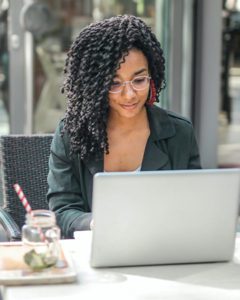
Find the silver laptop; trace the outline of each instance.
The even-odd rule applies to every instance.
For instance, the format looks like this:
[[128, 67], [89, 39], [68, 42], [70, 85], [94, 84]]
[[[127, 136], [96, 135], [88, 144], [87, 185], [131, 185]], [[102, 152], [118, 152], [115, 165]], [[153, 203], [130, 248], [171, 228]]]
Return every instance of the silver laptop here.
[[93, 195], [93, 214], [94, 224], [91, 254], [91, 266], [96, 267], [149, 265], [225, 261], [231, 260], [233, 255], [237, 222], [240, 193], [240, 169], [214, 169], [208, 170], [161, 171], [145, 172], [98, 173], [94, 176]]

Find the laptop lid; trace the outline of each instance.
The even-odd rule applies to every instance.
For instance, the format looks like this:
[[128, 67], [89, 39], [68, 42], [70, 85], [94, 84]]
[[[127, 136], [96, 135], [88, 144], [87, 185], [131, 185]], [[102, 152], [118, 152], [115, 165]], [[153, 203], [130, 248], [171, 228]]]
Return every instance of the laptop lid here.
[[224, 261], [231, 260], [234, 249], [240, 191], [240, 169], [212, 169], [207, 170], [158, 171], [99, 173], [94, 176], [93, 191], [93, 214], [94, 224], [91, 254], [91, 266], [96, 267], [149, 265], [162, 264]]

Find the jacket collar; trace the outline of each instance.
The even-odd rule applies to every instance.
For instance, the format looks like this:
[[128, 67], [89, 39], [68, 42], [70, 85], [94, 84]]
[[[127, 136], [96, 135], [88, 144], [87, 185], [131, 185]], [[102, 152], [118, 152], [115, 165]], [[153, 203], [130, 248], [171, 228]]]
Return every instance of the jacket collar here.
[[[150, 130], [150, 135], [145, 148], [144, 156], [141, 169], [142, 171], [155, 170], [166, 170], [171, 168], [169, 157], [167, 151], [166, 145], [163, 140], [169, 138], [176, 134], [175, 126], [169, 117], [166, 111], [158, 107], [154, 106], [147, 106], [147, 113], [149, 122]], [[92, 175], [99, 172], [103, 172], [103, 159], [97, 160], [83, 161], [88, 168]]]
[[153, 141], [158, 141], [164, 139], [169, 138], [175, 135], [176, 133], [175, 127], [168, 114], [167, 111], [154, 105], [152, 106], [146, 106], [149, 123], [151, 134]]
[[166, 111], [158, 107], [154, 106], [147, 106], [147, 111], [150, 129], [150, 135], [146, 146], [141, 171], [160, 170], [167, 170], [171, 168], [171, 164], [168, 153], [167, 146], [164, 140], [173, 136], [176, 134], [175, 126], [169, 117]]

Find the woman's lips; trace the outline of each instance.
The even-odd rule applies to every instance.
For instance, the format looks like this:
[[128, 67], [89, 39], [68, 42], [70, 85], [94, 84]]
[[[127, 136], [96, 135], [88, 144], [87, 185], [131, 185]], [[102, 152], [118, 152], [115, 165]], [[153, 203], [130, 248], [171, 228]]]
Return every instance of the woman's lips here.
[[136, 108], [137, 104], [138, 103], [133, 103], [135, 104], [123, 104], [120, 106], [124, 109], [128, 110], [132, 110]]

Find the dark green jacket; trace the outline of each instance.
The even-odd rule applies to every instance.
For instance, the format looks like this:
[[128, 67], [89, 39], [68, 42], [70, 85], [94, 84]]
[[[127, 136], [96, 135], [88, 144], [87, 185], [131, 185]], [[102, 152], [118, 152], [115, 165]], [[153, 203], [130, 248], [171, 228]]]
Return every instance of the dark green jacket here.
[[[51, 147], [51, 152], [49, 162], [49, 172], [48, 179], [49, 189], [47, 197], [49, 202], [50, 209], [56, 213], [57, 221], [62, 231], [63, 236], [70, 238], [73, 236], [73, 232], [79, 230], [89, 230], [91, 218], [92, 198], [92, 190], [93, 176], [95, 173], [103, 171], [103, 160], [86, 162], [79, 159], [79, 155], [74, 155], [71, 159], [69, 155], [70, 151], [69, 137], [65, 134], [62, 138], [60, 132], [64, 122], [61, 122], [55, 133]], [[150, 135], [146, 146], [141, 171], [156, 170], [164, 170], [193, 169], [200, 168], [199, 152], [191, 122], [182, 117], [154, 106], [152, 107], [147, 107], [148, 116], [150, 127]]]

